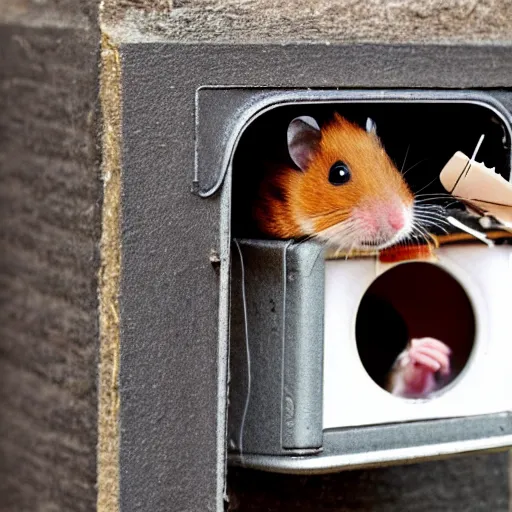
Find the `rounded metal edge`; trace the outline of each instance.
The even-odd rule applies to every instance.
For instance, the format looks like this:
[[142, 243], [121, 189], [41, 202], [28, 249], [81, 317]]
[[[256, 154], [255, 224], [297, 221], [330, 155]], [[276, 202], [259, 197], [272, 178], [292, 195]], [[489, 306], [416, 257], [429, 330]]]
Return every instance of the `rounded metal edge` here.
[[459, 456], [472, 454], [480, 452], [494, 452], [503, 451], [512, 448], [512, 435], [461, 441], [386, 450], [364, 453], [334, 455], [325, 453], [321, 453], [317, 455], [297, 457], [291, 456], [278, 456], [247, 454], [242, 457], [238, 454], [229, 454], [228, 463], [234, 466], [260, 470], [268, 472], [291, 474], [320, 474], [333, 473], [345, 470], [363, 469], [404, 464], [409, 464], [441, 459], [453, 456]]
[[[207, 198], [212, 196], [220, 189], [227, 173], [231, 166], [234, 154], [239, 141], [246, 128], [256, 119], [265, 113], [277, 107], [300, 103], [305, 104], [348, 103], [394, 103], [405, 102], [421, 103], [425, 102], [444, 103], [461, 103], [476, 104], [494, 111], [504, 123], [512, 140], [512, 115], [502, 103], [491, 95], [480, 91], [462, 90], [457, 91], [451, 90], [404, 89], [388, 90], [377, 89], [373, 90], [315, 89], [296, 89], [287, 91], [262, 89], [255, 93], [255, 97], [262, 96], [252, 102], [234, 125], [231, 136], [229, 137], [218, 180], [212, 187], [206, 190], [201, 190], [198, 176], [194, 172], [194, 178], [192, 191], [202, 198]], [[214, 87], [204, 86], [198, 89], [236, 89], [236, 87]], [[196, 109], [197, 107], [197, 90], [196, 92]], [[251, 89], [246, 86], [241, 89]]]

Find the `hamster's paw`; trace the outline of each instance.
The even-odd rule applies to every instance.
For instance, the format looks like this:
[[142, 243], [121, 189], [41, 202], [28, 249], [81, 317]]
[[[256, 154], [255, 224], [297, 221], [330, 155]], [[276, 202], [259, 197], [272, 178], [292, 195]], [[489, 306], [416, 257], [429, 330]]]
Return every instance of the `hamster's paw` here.
[[438, 373], [443, 376], [448, 376], [450, 373], [450, 359], [451, 351], [449, 347], [440, 341], [433, 338], [420, 338], [411, 340], [409, 347], [402, 356], [398, 367], [397, 386], [395, 386], [395, 394], [406, 397], [411, 397], [426, 398], [431, 393], [436, 390], [436, 385], [435, 374]]
[[428, 371], [432, 373], [439, 371], [441, 375], [449, 375], [450, 371], [450, 361], [451, 349], [439, 340], [432, 338], [420, 338], [411, 340], [411, 345], [408, 351], [408, 355], [410, 362], [414, 367], [423, 371]]

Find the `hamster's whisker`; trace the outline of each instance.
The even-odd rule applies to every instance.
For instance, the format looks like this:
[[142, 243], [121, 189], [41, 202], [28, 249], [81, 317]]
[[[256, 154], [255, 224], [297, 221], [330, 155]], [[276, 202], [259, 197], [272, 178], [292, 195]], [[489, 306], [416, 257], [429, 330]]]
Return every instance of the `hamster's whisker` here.
[[415, 199], [416, 198], [421, 197], [457, 197], [447, 192], [433, 192], [429, 193], [421, 193], [423, 194], [418, 193], [414, 194]]
[[414, 223], [413, 224], [413, 229], [417, 231], [425, 240], [428, 244], [429, 243], [429, 239], [433, 241], [434, 239], [432, 235], [422, 226], [416, 222]]
[[447, 207], [452, 205], [453, 204], [461, 202], [457, 200], [453, 200], [447, 203], [445, 203], [448, 199], [444, 198], [442, 203], [437, 204], [433, 204], [432, 199], [419, 200], [415, 201], [414, 206], [417, 207], [421, 206], [424, 207], [437, 208], [442, 209], [446, 209]]
[[404, 246], [406, 247], [411, 246], [414, 244], [418, 244], [417, 236], [415, 235], [413, 231], [411, 231], [404, 240]]
[[424, 158], [426, 159], [421, 160], [407, 169], [405, 172], [403, 172], [402, 176], [404, 176], [410, 171], [422, 163], [423, 163], [430, 159], [428, 158]]
[[403, 163], [401, 167], [400, 171], [402, 174], [405, 165], [408, 154], [410, 148], [410, 144], [409, 144], [406, 151], [404, 158]]
[[357, 222], [351, 220], [340, 223], [341, 225], [334, 226], [328, 231], [326, 230], [325, 236], [329, 237], [332, 241], [345, 249], [348, 247], [352, 247], [352, 251], [357, 244], [361, 241], [360, 235], [361, 231], [361, 226], [359, 226]]
[[318, 232], [317, 235], [319, 237], [328, 240], [334, 239], [340, 237], [347, 237], [355, 233], [357, 229], [357, 225], [350, 220], [347, 220], [334, 224], [325, 229]]
[[413, 210], [413, 214], [419, 213], [420, 214], [428, 215], [430, 214], [443, 217], [445, 219], [448, 215], [447, 211], [443, 209], [423, 208], [418, 207], [414, 207]]
[[428, 244], [429, 242], [427, 238], [425, 238], [425, 236], [421, 234], [413, 233], [410, 239], [410, 244], [408, 245], [412, 246], [414, 245], [416, 246], [421, 245], [426, 242]]
[[414, 209], [433, 210], [441, 211], [445, 211], [446, 207], [442, 205], [434, 204], [427, 204], [429, 203], [423, 204], [419, 204], [415, 203], [413, 206]]
[[463, 199], [459, 196], [447, 193], [429, 193], [419, 194], [417, 193], [413, 195], [416, 202], [419, 199], [425, 200], [444, 199], [455, 199], [459, 200]]
[[414, 230], [414, 226], [412, 226], [411, 230], [407, 236], [403, 239], [408, 243], [411, 243], [418, 240], [417, 239], [418, 237]]
[[442, 223], [449, 224], [445, 217], [438, 215], [434, 213], [420, 213], [416, 212], [415, 214], [415, 218], [423, 220], [430, 222], [432, 222], [436, 221]]
[[435, 222], [441, 224], [448, 225], [449, 223], [447, 220], [441, 217], [437, 217], [426, 215], [417, 214], [415, 217], [422, 224], [426, 223], [426, 222], [431, 224]]
[[439, 180], [439, 177], [437, 176], [433, 179], [419, 190], [415, 192], [414, 193], [415, 196], [419, 194], [422, 190], [424, 190], [438, 180]]
[[440, 227], [444, 225], [445, 226], [446, 226], [450, 223], [437, 219], [433, 219], [424, 217], [417, 217], [417, 220], [418, 224], [422, 225], [423, 227], [428, 228], [432, 226], [436, 226]]
[[411, 235], [411, 233], [400, 239], [396, 245], [406, 248], [407, 247], [410, 245]]
[[434, 205], [433, 201], [445, 201], [451, 199], [453, 200], [453, 196], [452, 198], [446, 197], [418, 197], [420, 198], [415, 198], [415, 204], [425, 203]]
[[448, 224], [450, 223], [446, 222], [445, 221], [444, 225], [438, 220], [434, 219], [422, 218], [418, 218], [418, 220], [417, 224], [422, 227], [428, 230], [428, 229], [432, 227], [436, 227], [446, 232], [447, 232], [446, 228], [444, 226], [450, 225]]
[[[349, 244], [353, 242], [356, 237], [357, 232], [357, 228], [346, 228], [348, 229], [333, 230], [325, 235], [331, 241], [346, 248]], [[343, 241], [341, 242], [337, 240]]]
[[426, 231], [421, 231], [419, 230], [416, 222], [414, 223], [413, 224], [412, 229], [410, 235], [411, 243], [413, 240], [416, 245], [420, 244], [422, 240], [426, 242], [427, 244], [429, 243], [429, 239], [428, 234]]
[[413, 208], [413, 212], [417, 211], [421, 213], [432, 213], [438, 215], [442, 215], [446, 214], [446, 209], [442, 207], [435, 205], [414, 205]]
[[413, 213], [414, 216], [420, 216], [439, 219], [440, 220], [446, 220], [446, 215], [437, 211], [425, 210], [415, 210]]
[[413, 231], [411, 231], [406, 240], [406, 242], [405, 247], [415, 245], [419, 245], [420, 241], [420, 240], [417, 234]]
[[434, 208], [418, 207], [414, 207], [412, 212], [416, 212], [424, 214], [433, 214], [433, 215], [445, 217], [446, 210], [442, 209]]
[[418, 244], [418, 237], [416, 233], [414, 231], [414, 225], [413, 225], [410, 232], [407, 235], [403, 240], [405, 242], [405, 246], [411, 245], [414, 243]]
[[433, 206], [436, 205], [443, 206], [443, 203], [448, 201], [453, 202], [459, 202], [459, 200], [452, 197], [418, 197], [420, 198], [415, 198], [414, 203], [415, 204], [424, 204]]
[[413, 204], [418, 206], [420, 205], [424, 207], [441, 208], [445, 207], [441, 204], [437, 204], [429, 202], [431, 200], [429, 199], [418, 199], [420, 200], [415, 200]]
[[459, 200], [454, 200], [452, 201], [447, 204], [442, 206], [445, 210], [446, 209], [452, 205], [458, 203], [462, 202]]
[[[418, 231], [414, 236], [417, 242], [417, 245], [419, 245], [425, 242], [426, 242], [428, 245], [429, 241], [425, 235]], [[416, 228], [413, 229], [416, 231]]]
[[415, 222], [413, 226], [414, 231], [416, 232], [418, 236], [425, 239], [430, 238], [429, 234], [428, 233], [419, 223]]
[[435, 238], [434, 237], [425, 227], [420, 224], [417, 224], [417, 228], [423, 232], [425, 233], [425, 240], [429, 239], [433, 242], [435, 242]]
[[433, 227], [441, 230], [446, 233], [447, 233], [447, 231], [446, 227], [440, 224], [438, 224], [434, 222], [421, 222], [417, 225], [420, 226], [428, 232], [430, 233]]
[[423, 208], [414, 208], [413, 213], [414, 214], [433, 215], [437, 217], [446, 218], [446, 214], [444, 210], [431, 209]]
[[345, 257], [345, 261], [347, 261], [350, 256], [355, 248], [356, 242], [353, 242], [350, 247]]

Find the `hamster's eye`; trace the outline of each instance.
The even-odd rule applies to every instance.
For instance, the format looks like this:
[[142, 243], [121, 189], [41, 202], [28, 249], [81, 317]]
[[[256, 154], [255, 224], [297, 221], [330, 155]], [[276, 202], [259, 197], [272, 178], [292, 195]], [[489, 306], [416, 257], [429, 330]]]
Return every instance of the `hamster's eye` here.
[[348, 182], [351, 178], [351, 174], [349, 168], [345, 163], [341, 161], [337, 161], [337, 162], [333, 164], [330, 170], [329, 175], [329, 182], [335, 186], [344, 184]]

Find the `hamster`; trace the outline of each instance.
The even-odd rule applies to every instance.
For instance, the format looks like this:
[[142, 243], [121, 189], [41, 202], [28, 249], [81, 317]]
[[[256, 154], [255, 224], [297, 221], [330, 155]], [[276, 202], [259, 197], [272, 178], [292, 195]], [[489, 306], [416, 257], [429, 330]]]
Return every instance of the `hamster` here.
[[451, 375], [450, 362], [451, 348], [435, 338], [426, 338], [412, 339], [406, 348], [397, 358], [389, 374], [386, 389], [395, 396], [406, 398], [427, 398], [434, 392], [444, 387], [445, 381]]
[[253, 215], [260, 231], [270, 237], [284, 239], [311, 237], [337, 249], [381, 249], [395, 244], [410, 235], [413, 229], [413, 215], [414, 197], [402, 176], [385, 151], [376, 133], [375, 123], [369, 118], [364, 129], [335, 113], [332, 121], [320, 128], [316, 120], [308, 116], [297, 117], [290, 122], [287, 131], [288, 152], [296, 168], [284, 165], [263, 179], [253, 211]]

